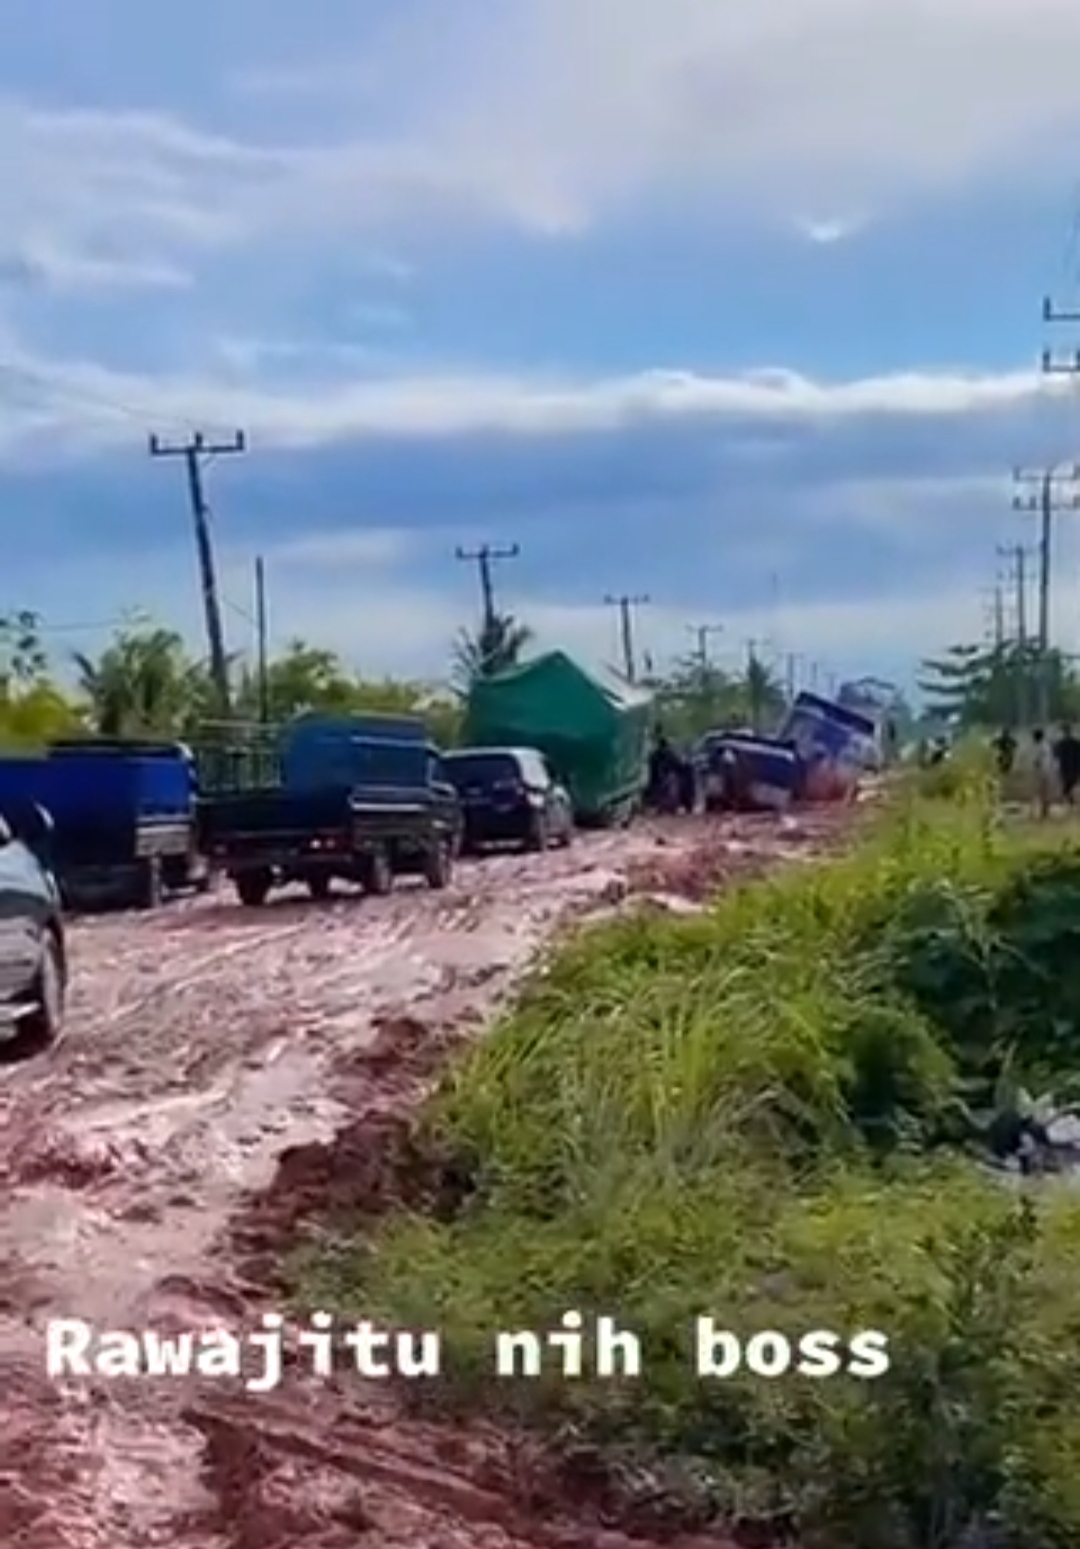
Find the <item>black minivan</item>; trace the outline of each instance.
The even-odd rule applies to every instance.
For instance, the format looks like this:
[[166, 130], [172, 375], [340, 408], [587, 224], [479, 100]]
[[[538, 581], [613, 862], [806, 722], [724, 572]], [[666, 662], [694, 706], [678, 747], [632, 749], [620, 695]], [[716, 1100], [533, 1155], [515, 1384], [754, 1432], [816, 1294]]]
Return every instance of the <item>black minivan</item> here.
[[572, 841], [574, 829], [572, 804], [567, 790], [559, 783], [541, 752], [528, 748], [469, 748], [447, 752], [442, 756], [445, 773], [457, 791], [463, 808], [463, 849], [471, 852], [488, 845], [513, 842], [534, 851], [543, 851], [553, 844], [568, 846]]

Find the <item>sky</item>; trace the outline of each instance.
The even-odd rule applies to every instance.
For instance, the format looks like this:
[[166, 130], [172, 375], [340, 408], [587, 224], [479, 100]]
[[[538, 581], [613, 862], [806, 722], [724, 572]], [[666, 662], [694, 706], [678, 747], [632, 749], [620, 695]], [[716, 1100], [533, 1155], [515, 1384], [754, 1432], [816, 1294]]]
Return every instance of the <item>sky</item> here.
[[[58, 661], [103, 645], [116, 622], [145, 611], [202, 646], [200, 598], [182, 462], [148, 456], [148, 438], [248, 438], [244, 455], [214, 457], [205, 471], [232, 650], [251, 650], [254, 556], [265, 557], [273, 645], [298, 637], [336, 650], [365, 675], [444, 676], [454, 634], [478, 615], [477, 572], [456, 553], [486, 542], [520, 551], [495, 567], [499, 601], [553, 645], [594, 661], [618, 661], [617, 595], [637, 596], [635, 647], [660, 667], [690, 650], [701, 624], [717, 662], [744, 660], [749, 644], [798, 671], [913, 679], [919, 658], [983, 634], [1003, 548], [1035, 541], [1035, 517], [1014, 511], [1012, 469], [1080, 457], [1076, 382], [1039, 371], [1042, 348], [1075, 357], [1080, 326], [1043, 324], [1042, 296], [1080, 310], [1079, 5], [1063, 0], [531, 0], [187, 0], [182, 9], [126, 0], [10, 0], [0, 25], [0, 493], [4, 540], [0, 608], [38, 611]], [[1080, 510], [1057, 520], [1053, 630], [1065, 649], [1080, 649]]]

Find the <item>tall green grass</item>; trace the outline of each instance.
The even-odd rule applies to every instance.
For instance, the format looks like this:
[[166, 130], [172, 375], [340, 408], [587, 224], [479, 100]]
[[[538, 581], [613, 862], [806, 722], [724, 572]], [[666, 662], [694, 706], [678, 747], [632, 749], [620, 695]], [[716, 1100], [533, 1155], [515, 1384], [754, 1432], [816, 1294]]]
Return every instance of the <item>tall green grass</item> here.
[[[854, 854], [787, 870], [722, 895], [704, 917], [625, 919], [578, 932], [558, 948], [491, 1036], [453, 1067], [422, 1122], [432, 1139], [464, 1159], [477, 1185], [468, 1206], [449, 1224], [406, 1215], [354, 1228], [298, 1260], [298, 1296], [348, 1313], [443, 1331], [451, 1367], [439, 1398], [588, 1436], [651, 1469], [676, 1467], [688, 1508], [795, 1523], [805, 1542], [878, 1549], [959, 1549], [973, 1529], [997, 1519], [1018, 1549], [1050, 1549], [1080, 1533], [1080, 1276], [1080, 1212], [1067, 1189], [1047, 1186], [1031, 1205], [960, 1152], [973, 1104], [988, 1103], [1004, 1081], [1061, 1080], [1080, 1056], [1080, 861], [1047, 834], [1013, 836], [997, 823], [984, 768], [971, 766], [941, 801], [911, 789]], [[882, 1328], [890, 1337], [893, 1367], [884, 1379], [699, 1379], [691, 1369], [689, 1329], [705, 1313], [738, 1331]], [[612, 1315], [643, 1338], [645, 1369], [636, 1381], [495, 1378], [491, 1338], [501, 1327], [550, 1328], [567, 1308]]]

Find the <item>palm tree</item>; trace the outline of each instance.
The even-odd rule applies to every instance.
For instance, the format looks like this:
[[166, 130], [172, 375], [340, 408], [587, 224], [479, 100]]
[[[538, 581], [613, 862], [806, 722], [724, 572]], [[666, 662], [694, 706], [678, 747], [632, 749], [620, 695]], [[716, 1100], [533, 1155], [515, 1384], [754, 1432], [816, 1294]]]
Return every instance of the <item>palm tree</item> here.
[[741, 685], [750, 719], [750, 723], [755, 731], [760, 731], [768, 718], [780, 712], [785, 704], [784, 691], [772, 668], [756, 654], [752, 654], [748, 660]]
[[518, 665], [522, 654], [533, 638], [532, 630], [509, 614], [495, 614], [490, 616], [475, 634], [463, 629], [453, 650], [453, 681], [465, 693], [478, 678], [495, 676]]
[[181, 636], [163, 628], [136, 628], [119, 633], [96, 661], [79, 652], [73, 657], [78, 673], [79, 687], [88, 704], [91, 720], [98, 735], [178, 735], [206, 702], [206, 672], [188, 657]]

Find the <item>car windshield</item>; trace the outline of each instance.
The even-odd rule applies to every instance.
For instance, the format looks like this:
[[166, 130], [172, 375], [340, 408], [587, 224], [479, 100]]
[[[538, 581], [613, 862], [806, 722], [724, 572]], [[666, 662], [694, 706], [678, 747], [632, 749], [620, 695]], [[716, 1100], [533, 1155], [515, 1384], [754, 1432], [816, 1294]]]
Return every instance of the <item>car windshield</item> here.
[[480, 785], [489, 786], [497, 782], [520, 779], [521, 773], [517, 759], [511, 754], [490, 752], [452, 754], [446, 758], [446, 773], [455, 786], [470, 785]]

